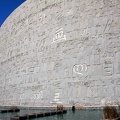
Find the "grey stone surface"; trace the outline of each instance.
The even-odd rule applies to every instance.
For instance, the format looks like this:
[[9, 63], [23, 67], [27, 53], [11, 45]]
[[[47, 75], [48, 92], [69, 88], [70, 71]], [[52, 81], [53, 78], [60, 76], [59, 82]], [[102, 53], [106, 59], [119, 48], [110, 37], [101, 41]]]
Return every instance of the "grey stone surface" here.
[[51, 106], [55, 103], [61, 103], [66, 106], [70, 106], [74, 103], [78, 103], [85, 106], [88, 105], [94, 106], [95, 105], [102, 105], [105, 103], [116, 104], [116, 102], [120, 101], [120, 0], [48, 0], [28, 0], [20, 6], [9, 16], [0, 29], [0, 99], [0, 105], [10, 105], [33, 106]]

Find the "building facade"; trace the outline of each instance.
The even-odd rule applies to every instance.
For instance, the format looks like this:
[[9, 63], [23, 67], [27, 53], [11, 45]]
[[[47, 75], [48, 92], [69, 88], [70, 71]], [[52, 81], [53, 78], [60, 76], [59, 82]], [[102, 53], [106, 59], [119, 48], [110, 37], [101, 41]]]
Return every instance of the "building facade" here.
[[57, 103], [61, 103], [66, 106], [71, 106], [74, 104], [78, 104], [84, 106], [89, 106], [102, 105], [105, 103], [109, 103], [115, 105], [120, 99], [120, 0], [48, 0], [28, 0], [21, 5], [9, 16], [0, 29], [0, 99], [0, 105], [5, 105], [36, 106], [51, 106]]

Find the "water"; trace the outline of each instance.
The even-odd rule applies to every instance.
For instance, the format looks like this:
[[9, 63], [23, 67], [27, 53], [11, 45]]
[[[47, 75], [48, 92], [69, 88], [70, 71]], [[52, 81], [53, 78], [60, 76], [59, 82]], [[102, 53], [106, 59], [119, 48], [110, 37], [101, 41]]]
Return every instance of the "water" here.
[[[98, 120], [102, 119], [103, 113], [103, 111], [101, 110], [95, 109], [97, 110], [77, 110], [74, 112], [71, 111], [73, 110], [68, 110], [66, 114], [60, 115], [51, 116], [38, 118], [36, 119], [29, 119], [32, 120]], [[20, 115], [32, 113], [36, 113], [49, 111], [51, 110], [20, 110], [20, 112], [14, 113], [0, 113], [0, 120], [10, 120], [10, 117], [18, 115]]]
[[[73, 113], [70, 109], [69, 111], [68, 109], [67, 114], [53, 116], [40, 119], [40, 120], [100, 120], [102, 117], [102, 111], [100, 110], [93, 110], [95, 111], [91, 110], [77, 110], [74, 112]], [[39, 119], [35, 119], [38, 120], [39, 120]]]

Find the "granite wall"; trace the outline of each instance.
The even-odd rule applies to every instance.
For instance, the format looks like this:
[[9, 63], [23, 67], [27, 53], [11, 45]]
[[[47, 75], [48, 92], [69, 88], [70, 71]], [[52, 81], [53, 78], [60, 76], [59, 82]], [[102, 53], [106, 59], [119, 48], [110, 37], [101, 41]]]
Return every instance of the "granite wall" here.
[[61, 103], [66, 106], [70, 106], [76, 103], [82, 105], [102, 105], [107, 102], [107, 103], [114, 104], [120, 100], [120, 0], [48, 0], [27, 0], [12, 13], [3, 24], [0, 29], [0, 105], [6, 105], [37, 106], [51, 106], [55, 103]]

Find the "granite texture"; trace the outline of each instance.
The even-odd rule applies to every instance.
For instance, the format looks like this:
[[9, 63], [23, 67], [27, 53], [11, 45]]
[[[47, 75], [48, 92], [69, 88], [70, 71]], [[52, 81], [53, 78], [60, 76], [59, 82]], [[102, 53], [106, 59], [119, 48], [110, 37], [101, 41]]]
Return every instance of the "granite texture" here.
[[71, 106], [74, 104], [78, 104], [82, 106], [91, 106], [109, 104], [117, 105], [120, 101], [120, 0], [48, 0], [28, 0], [21, 5], [9, 16], [0, 29], [0, 105], [6, 105], [35, 106], [51, 106], [57, 103], [61, 103], [66, 106]]

